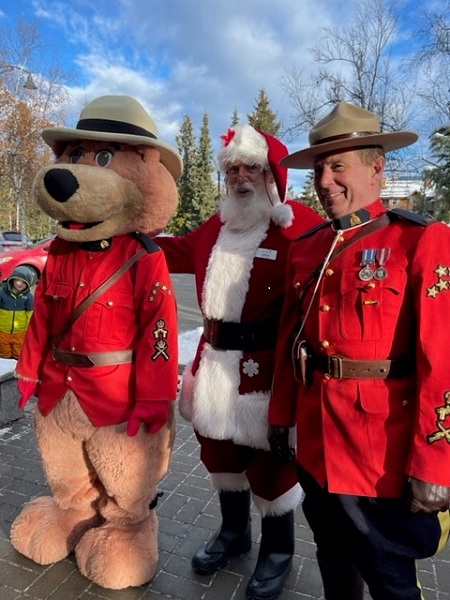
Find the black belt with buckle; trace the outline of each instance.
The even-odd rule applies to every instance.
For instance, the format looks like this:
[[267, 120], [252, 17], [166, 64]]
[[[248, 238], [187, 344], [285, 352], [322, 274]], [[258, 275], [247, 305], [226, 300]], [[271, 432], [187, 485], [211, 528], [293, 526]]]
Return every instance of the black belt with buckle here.
[[271, 350], [275, 348], [278, 322], [242, 323], [226, 322], [224, 321], [204, 318], [203, 325], [203, 336], [212, 347], [219, 350], [239, 350], [249, 352], [259, 350]]

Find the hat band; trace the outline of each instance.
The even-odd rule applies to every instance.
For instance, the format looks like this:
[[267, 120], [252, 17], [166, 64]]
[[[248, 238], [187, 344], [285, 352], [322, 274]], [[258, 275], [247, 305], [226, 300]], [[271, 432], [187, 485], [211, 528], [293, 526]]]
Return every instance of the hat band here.
[[379, 135], [381, 132], [367, 131], [365, 132], [353, 132], [348, 134], [344, 134], [333, 136], [328, 137], [314, 143], [313, 146], [321, 145], [322, 144], [345, 139], [349, 139], [361, 137], [365, 137], [373, 135]]
[[155, 139], [158, 139], [157, 136], [143, 128], [123, 122], [104, 119], [83, 119], [77, 122], [76, 129], [91, 131], [106, 132], [110, 133], [125, 134], [143, 136]]

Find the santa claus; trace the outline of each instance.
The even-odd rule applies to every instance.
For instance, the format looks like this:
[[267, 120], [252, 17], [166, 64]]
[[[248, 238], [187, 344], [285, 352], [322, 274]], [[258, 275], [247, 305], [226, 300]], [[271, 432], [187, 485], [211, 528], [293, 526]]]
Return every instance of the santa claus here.
[[164, 251], [170, 272], [195, 274], [198, 302], [204, 318], [204, 328], [194, 361], [185, 368], [179, 407], [182, 417], [191, 421], [201, 446], [201, 457], [219, 494], [222, 519], [221, 527], [207, 544], [195, 554], [192, 560], [193, 569], [200, 574], [210, 574], [227, 565], [231, 559], [249, 550], [251, 545], [250, 496], [262, 517], [262, 536], [256, 568], [247, 586], [247, 597], [254, 600], [278, 598], [290, 569], [294, 547], [294, 510], [302, 497], [294, 463], [279, 463], [271, 453], [268, 441], [268, 405], [273, 371], [275, 342], [285, 283], [285, 263], [291, 240], [323, 220], [313, 210], [297, 202], [286, 201], [287, 170], [278, 163], [288, 152], [286, 146], [273, 136], [247, 125], [232, 128], [222, 136], [223, 146], [219, 153], [219, 166], [226, 176], [227, 190], [219, 211], [197, 229], [181, 237], [158, 237], [157, 241]]

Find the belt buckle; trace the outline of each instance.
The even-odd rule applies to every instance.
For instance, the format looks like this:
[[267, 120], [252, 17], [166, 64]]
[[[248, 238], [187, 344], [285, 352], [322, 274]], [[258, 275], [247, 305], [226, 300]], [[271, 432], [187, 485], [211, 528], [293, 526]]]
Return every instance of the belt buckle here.
[[342, 357], [337, 355], [328, 356], [328, 371], [327, 376], [337, 379], [342, 379]]

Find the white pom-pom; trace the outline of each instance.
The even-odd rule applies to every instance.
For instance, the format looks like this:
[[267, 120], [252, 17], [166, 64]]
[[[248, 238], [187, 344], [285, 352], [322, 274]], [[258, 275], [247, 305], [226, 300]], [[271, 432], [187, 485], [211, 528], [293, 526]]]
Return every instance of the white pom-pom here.
[[280, 226], [284, 228], [292, 225], [294, 217], [294, 214], [291, 206], [287, 204], [279, 204], [274, 207], [272, 214], [272, 220], [275, 224]]

